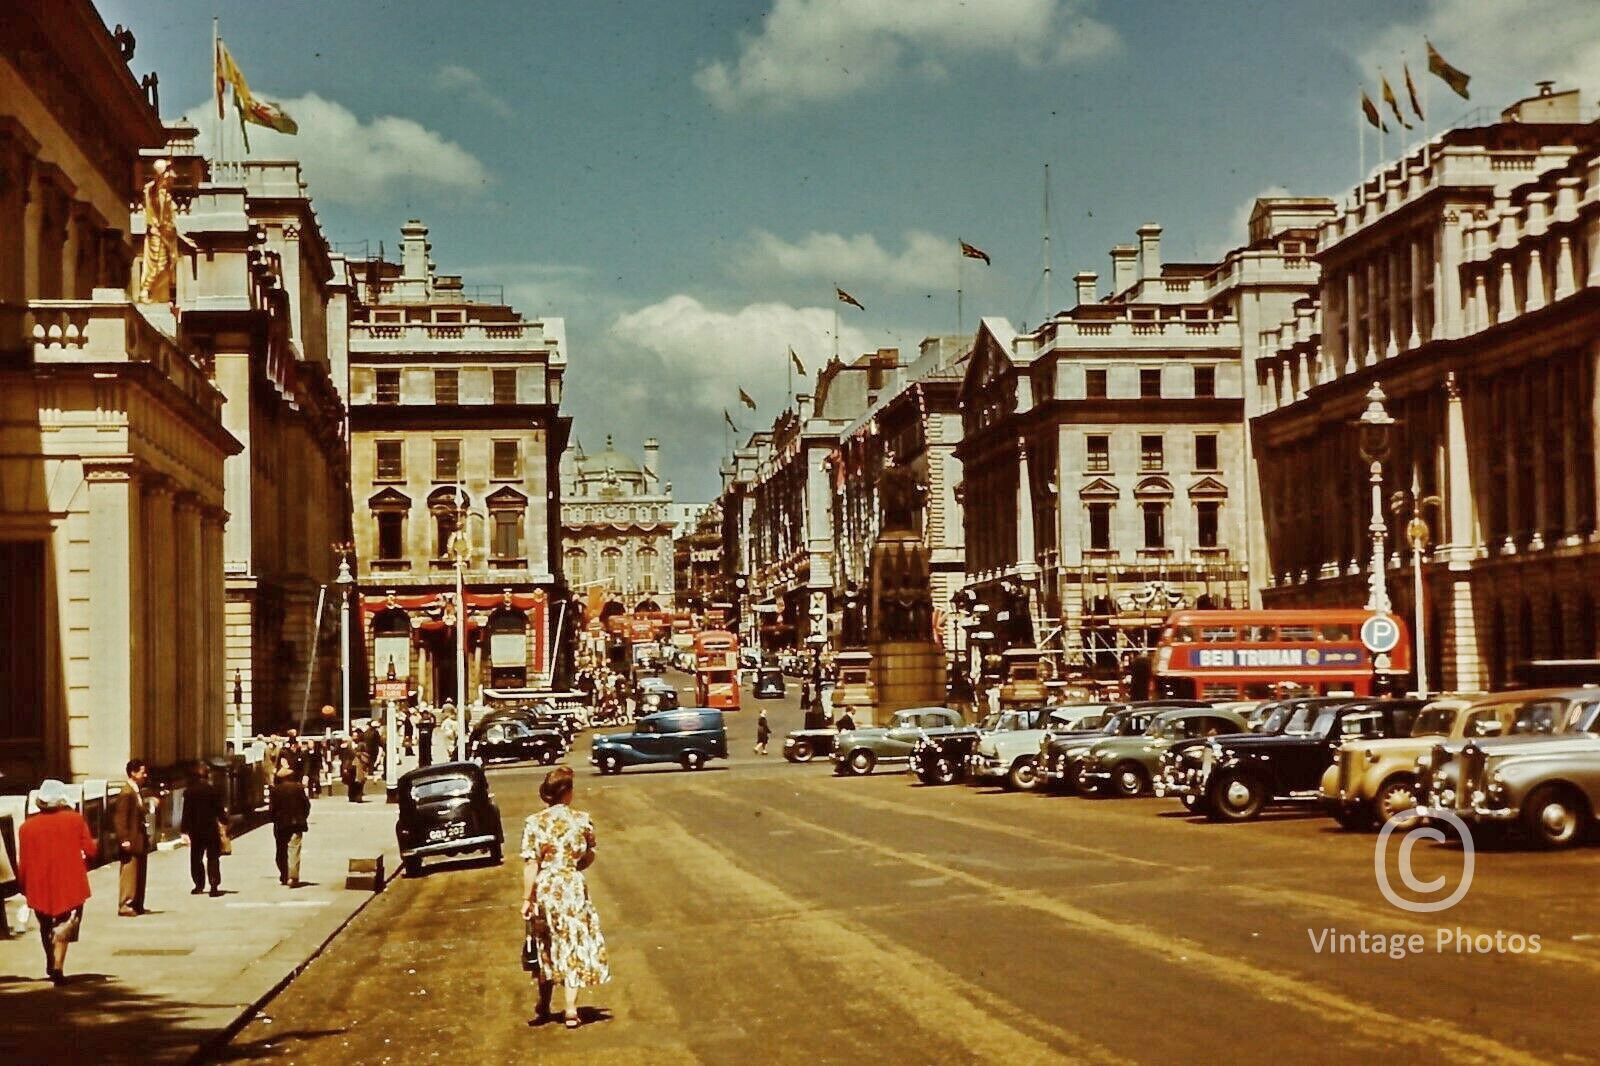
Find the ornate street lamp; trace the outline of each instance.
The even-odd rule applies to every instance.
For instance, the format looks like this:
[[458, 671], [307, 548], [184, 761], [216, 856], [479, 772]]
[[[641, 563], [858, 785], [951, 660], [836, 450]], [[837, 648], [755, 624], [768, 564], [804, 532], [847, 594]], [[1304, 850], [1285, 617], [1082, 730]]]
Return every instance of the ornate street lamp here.
[[1371, 488], [1371, 513], [1369, 528], [1372, 544], [1372, 552], [1367, 609], [1373, 613], [1388, 614], [1392, 607], [1384, 580], [1386, 526], [1384, 515], [1382, 487], [1383, 477], [1383, 462], [1388, 456], [1391, 435], [1396, 422], [1384, 405], [1386, 395], [1379, 384], [1374, 383], [1366, 396], [1368, 405], [1357, 421], [1359, 450], [1363, 458], [1369, 465], [1369, 480]]
[[340, 654], [342, 722], [344, 735], [348, 739], [351, 729], [351, 681], [349, 647], [351, 602], [351, 595], [354, 579], [349, 565], [354, 546], [348, 543], [338, 543], [332, 546], [339, 556], [339, 569], [335, 581], [339, 588], [340, 602]]
[[1426, 699], [1429, 694], [1422, 566], [1424, 553], [1429, 546], [1431, 531], [1424, 513], [1425, 507], [1442, 507], [1442, 499], [1437, 495], [1422, 496], [1419, 472], [1414, 468], [1409, 494], [1403, 491], [1394, 493], [1391, 499], [1391, 511], [1398, 516], [1405, 514], [1409, 503], [1409, 517], [1405, 526], [1405, 535], [1412, 550], [1412, 561], [1414, 588], [1414, 620], [1418, 690], [1419, 698]]

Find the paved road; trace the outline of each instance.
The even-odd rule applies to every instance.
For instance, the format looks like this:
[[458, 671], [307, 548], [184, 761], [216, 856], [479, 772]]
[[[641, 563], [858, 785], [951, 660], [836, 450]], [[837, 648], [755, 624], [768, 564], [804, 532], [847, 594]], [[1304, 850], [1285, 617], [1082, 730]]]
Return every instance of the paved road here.
[[[1593, 892], [1600, 848], [1553, 856], [1506, 850], [1479, 853], [1473, 890], [1445, 916], [1411, 915], [1385, 904], [1374, 884], [1373, 838], [1340, 834], [1326, 820], [1286, 815], [1239, 827], [1195, 823], [1161, 800], [1102, 801], [916, 786], [902, 773], [840, 781], [824, 769], [749, 754], [754, 715], [745, 711], [732, 727], [739, 749], [731, 763], [696, 774], [651, 770], [602, 779], [582, 766], [577, 804], [594, 812], [602, 846], [589, 882], [605, 923], [615, 981], [589, 996], [585, 1028], [530, 1027], [532, 991], [517, 966], [519, 868], [460, 866], [394, 884], [233, 1045], [233, 1060], [309, 1063], [520, 1062], [563, 1063], [1348, 1063], [1358, 1056], [1403, 1055], [1409, 1064], [1584, 1062], [1600, 1054], [1600, 1023], [1590, 1006], [1600, 967], [1600, 923]], [[1378, 954], [1317, 954], [1309, 932], [1423, 934], [1427, 949], [1401, 960]], [[1538, 956], [1434, 951], [1437, 929], [1540, 935]], [[496, 772], [495, 790], [510, 825], [535, 807], [536, 770]], [[1459, 873], [1460, 852], [1422, 844], [1415, 855], [1417, 877]], [[781, 731], [797, 717], [791, 702], [773, 716]]]

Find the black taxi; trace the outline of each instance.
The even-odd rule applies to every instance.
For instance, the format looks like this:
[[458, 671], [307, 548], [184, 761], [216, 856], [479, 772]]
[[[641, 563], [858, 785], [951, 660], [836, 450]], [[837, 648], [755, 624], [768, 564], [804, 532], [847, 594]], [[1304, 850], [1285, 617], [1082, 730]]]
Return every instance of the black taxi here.
[[408, 876], [420, 876], [424, 858], [485, 851], [496, 865], [502, 861], [504, 835], [499, 811], [493, 800], [483, 768], [475, 762], [451, 762], [414, 769], [399, 778], [396, 834], [403, 866]]

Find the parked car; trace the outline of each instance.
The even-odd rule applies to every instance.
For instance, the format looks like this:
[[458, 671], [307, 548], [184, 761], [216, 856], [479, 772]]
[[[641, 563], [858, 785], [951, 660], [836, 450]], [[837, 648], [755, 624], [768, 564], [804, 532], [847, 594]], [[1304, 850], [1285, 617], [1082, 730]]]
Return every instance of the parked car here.
[[782, 672], [777, 667], [764, 667], [757, 671], [752, 688], [752, 695], [758, 699], [781, 698], [785, 695], [785, 684]]
[[923, 731], [959, 729], [963, 724], [959, 712], [945, 707], [924, 707], [896, 710], [888, 727], [870, 727], [840, 732], [836, 737], [835, 749], [830, 756], [834, 762], [836, 774], [867, 775], [881, 762], [908, 763], [911, 750]]
[[1205, 815], [1213, 820], [1242, 821], [1256, 819], [1269, 804], [1320, 801], [1320, 780], [1346, 740], [1409, 737], [1413, 718], [1425, 703], [1415, 699], [1355, 699], [1319, 709], [1309, 732], [1264, 736], [1219, 738], [1208, 744], [1203, 756], [1202, 781]]
[[649, 688], [638, 699], [635, 711], [636, 716], [646, 715], [660, 712], [681, 709], [681, 701], [677, 690], [673, 688]]
[[403, 867], [409, 877], [421, 876], [424, 858], [484, 850], [496, 865], [502, 861], [504, 835], [499, 811], [493, 800], [483, 768], [475, 762], [449, 762], [419, 768], [402, 775], [397, 784], [398, 797], [396, 835]]
[[[1161, 756], [1153, 789], [1155, 796], [1178, 798], [1191, 813], [1206, 813], [1206, 803], [1204, 754], [1210, 738], [1195, 738], [1174, 744]], [[1242, 713], [1256, 735], [1267, 736], [1308, 733], [1314, 725], [1319, 708], [1344, 702], [1344, 698], [1303, 697], [1271, 702]]]
[[508, 715], [482, 720], [473, 730], [467, 748], [468, 758], [483, 763], [510, 761], [534, 761], [547, 765], [555, 763], [568, 749], [567, 738], [557, 729], [538, 728], [528, 719]]
[[1480, 702], [1497, 707], [1497, 719], [1482, 722], [1462, 739], [1439, 739], [1417, 761], [1417, 786], [1424, 805], [1455, 810], [1460, 804], [1460, 761], [1468, 750], [1488, 750], [1506, 752], [1550, 738], [1600, 732], [1592, 706], [1600, 697], [1600, 690], [1586, 688], [1569, 690], [1550, 689], [1497, 694]]
[[835, 748], [838, 731], [832, 728], [794, 730], [786, 735], [783, 752], [784, 758], [793, 763], [804, 763], [831, 755]]
[[1447, 810], [1469, 825], [1520, 828], [1537, 847], [1562, 848], [1576, 845], [1592, 832], [1600, 796], [1600, 700], [1600, 690], [1589, 689], [1587, 697], [1573, 698], [1557, 732], [1528, 734], [1471, 741], [1452, 765], [1453, 770], [1424, 811]]
[[1356, 830], [1373, 828], [1416, 808], [1426, 798], [1419, 790], [1416, 762], [1441, 740], [1456, 740], [1508, 731], [1520, 700], [1447, 698], [1432, 700], [1414, 716], [1409, 737], [1366, 739], [1350, 738], [1341, 745], [1334, 762], [1325, 770], [1319, 790], [1324, 809], [1343, 829]]
[[1155, 714], [1161, 711], [1189, 707], [1209, 710], [1209, 704], [1197, 701], [1171, 700], [1117, 705], [1111, 716], [1100, 728], [1065, 731], [1049, 730], [1041, 740], [1039, 758], [1041, 784], [1048, 789], [1069, 791], [1075, 788], [1079, 761], [1084, 753], [1095, 744], [1109, 737], [1142, 735]]
[[968, 763], [969, 780], [975, 783], [1000, 780], [1008, 790], [1033, 791], [1041, 781], [1039, 771], [1040, 745], [1046, 735], [1054, 731], [1066, 732], [1100, 727], [1107, 721], [1113, 710], [1113, 705], [1099, 703], [1062, 707], [1048, 707], [1002, 714], [994, 729], [984, 733], [977, 741]]
[[677, 763], [687, 770], [700, 770], [711, 758], [727, 758], [726, 731], [722, 711], [698, 707], [645, 715], [639, 718], [630, 730], [597, 734], [593, 737], [590, 762], [604, 775], [620, 773], [627, 766], [649, 764]]
[[1207, 707], [1165, 710], [1158, 712], [1141, 735], [1112, 737], [1097, 741], [1081, 755], [1074, 783], [1080, 794], [1107, 794], [1122, 797], [1137, 796], [1149, 790], [1154, 780], [1161, 754], [1177, 741], [1191, 738], [1246, 733], [1249, 727], [1243, 716], [1236, 712]]

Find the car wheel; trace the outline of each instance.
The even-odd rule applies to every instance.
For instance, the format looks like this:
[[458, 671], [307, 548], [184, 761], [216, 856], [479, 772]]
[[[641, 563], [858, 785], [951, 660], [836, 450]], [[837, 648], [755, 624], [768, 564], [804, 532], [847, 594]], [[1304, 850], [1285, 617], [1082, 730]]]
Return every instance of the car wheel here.
[[1264, 786], [1249, 775], [1237, 773], [1229, 773], [1221, 776], [1210, 791], [1210, 800], [1218, 818], [1228, 821], [1242, 821], [1251, 820], [1259, 816], [1266, 803], [1266, 794]]
[[1037, 788], [1039, 783], [1037, 756], [1024, 756], [1015, 762], [1007, 776], [1006, 782], [1009, 789], [1014, 791], [1029, 792]]
[[870, 751], [863, 749], [858, 749], [850, 754], [845, 763], [851, 773], [857, 776], [863, 776], [872, 773], [876, 760], [875, 755]]
[[691, 751], [685, 753], [682, 758], [682, 764], [685, 770], [693, 772], [701, 769], [704, 764], [704, 757], [698, 752]]
[[1087, 769], [1081, 762], [1076, 764], [1070, 764], [1065, 781], [1070, 782], [1070, 790], [1074, 793], [1081, 796], [1092, 796], [1098, 793], [1098, 784], [1087, 777]]
[[957, 776], [956, 770], [949, 759], [942, 757], [936, 760], [929, 776], [931, 780], [927, 783], [938, 785], [949, 785], [955, 783]]
[[1130, 761], [1119, 764], [1112, 769], [1111, 786], [1112, 792], [1119, 797], [1128, 798], [1140, 795], [1150, 786], [1149, 776], [1143, 767], [1136, 763]]
[[500, 865], [503, 861], [503, 849], [501, 844], [497, 842], [490, 847], [489, 852], [490, 861], [495, 865]]
[[418, 857], [407, 857], [403, 859], [403, 867], [405, 874], [408, 878], [418, 878], [422, 876], [423, 868], [422, 860]]
[[1398, 818], [1396, 828], [1407, 831], [1418, 823], [1418, 819], [1414, 812], [1422, 800], [1416, 779], [1408, 775], [1401, 775], [1384, 784], [1375, 797], [1372, 810], [1366, 818], [1369, 823], [1374, 819], [1381, 825]]
[[617, 774], [621, 772], [620, 762], [615, 755], [606, 755], [601, 757], [598, 765], [601, 773], [607, 775]]
[[1570, 790], [1559, 786], [1548, 785], [1537, 789], [1524, 806], [1523, 813], [1524, 828], [1536, 846], [1549, 849], [1570, 847], [1581, 840], [1588, 817], [1588, 811], [1582, 800]]
[[811, 761], [814, 755], [811, 745], [808, 741], [800, 740], [795, 742], [789, 754], [790, 760], [797, 763], [805, 763]]
[[554, 764], [558, 758], [558, 754], [552, 750], [547, 750], [542, 752], [539, 760], [541, 764], [546, 766]]
[[[1374, 815], [1371, 809], [1363, 804], [1352, 808], [1335, 808], [1331, 813], [1335, 821], [1342, 829], [1352, 832], [1366, 831], [1374, 826]], [[1409, 828], [1409, 825], [1401, 824], [1399, 828]]]
[[1198, 813], [1200, 805], [1199, 797], [1193, 794], [1184, 794], [1179, 798], [1185, 810], [1191, 813]]

